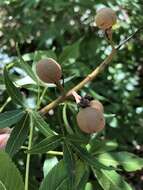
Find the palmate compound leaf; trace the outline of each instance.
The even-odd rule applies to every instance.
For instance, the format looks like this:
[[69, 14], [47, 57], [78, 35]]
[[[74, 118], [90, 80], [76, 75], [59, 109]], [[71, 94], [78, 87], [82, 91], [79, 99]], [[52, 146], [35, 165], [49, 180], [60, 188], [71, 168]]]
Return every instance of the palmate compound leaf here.
[[0, 151], [0, 190], [24, 190], [24, 184], [21, 176], [17, 168], [10, 158], [9, 158], [8, 154], [2, 151]]
[[29, 116], [27, 112], [24, 117], [18, 122], [12, 131], [12, 132], [6, 146], [6, 151], [9, 155], [10, 156], [12, 157], [20, 148], [22, 146], [28, 135], [29, 127]]
[[129, 184], [115, 171], [113, 170], [109, 170], [111, 171], [102, 169], [101, 170], [93, 169], [93, 172], [102, 188], [105, 190], [133, 190]]
[[9, 76], [7, 70], [6, 66], [4, 69], [4, 76], [6, 88], [9, 95], [15, 103], [22, 106], [22, 107], [26, 107], [26, 105], [23, 97], [19, 89], [14, 85]]
[[[45, 178], [42, 183], [40, 187], [40, 190], [72, 190], [70, 189], [68, 184], [69, 182], [69, 176], [67, 175], [67, 171], [64, 162], [64, 160], [62, 160], [56, 165], [55, 165]], [[75, 189], [82, 190], [84, 189], [86, 183], [87, 183], [89, 172], [87, 167], [84, 162], [78, 160], [75, 164]]]
[[27, 153], [34, 154], [45, 153], [49, 151], [53, 150], [61, 145], [62, 139], [63, 137], [59, 135], [55, 135], [51, 137], [48, 137], [43, 140], [39, 143], [35, 145], [28, 151], [27, 152]]
[[143, 159], [131, 153], [124, 151], [120, 152], [108, 152], [98, 155], [96, 155], [96, 158], [102, 163], [107, 166], [114, 166], [114, 167], [118, 166], [122, 166], [124, 170], [126, 170], [128, 172], [139, 170], [143, 168]]
[[32, 111], [34, 112], [31, 112], [33, 118], [33, 122], [34, 124], [44, 136], [49, 137], [54, 135], [54, 133], [50, 128], [48, 124], [46, 122], [41, 116], [38, 112]]
[[25, 113], [26, 112], [20, 109], [17, 110], [6, 111], [6, 112], [0, 114], [0, 128], [10, 127], [11, 126], [21, 120]]

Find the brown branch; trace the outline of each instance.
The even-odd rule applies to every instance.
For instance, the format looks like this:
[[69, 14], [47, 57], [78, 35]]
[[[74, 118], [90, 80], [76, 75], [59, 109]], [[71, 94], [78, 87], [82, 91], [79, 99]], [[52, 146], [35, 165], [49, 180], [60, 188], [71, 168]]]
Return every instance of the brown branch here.
[[92, 72], [82, 81], [74, 87], [67, 92], [60, 96], [49, 104], [41, 109], [40, 112], [40, 113], [44, 115], [45, 114], [50, 110], [54, 108], [70, 96], [71, 96], [73, 91], [77, 92], [78, 91], [88, 83], [98, 76], [98, 74], [102, 72], [105, 68], [112, 60], [114, 56], [116, 53], [116, 51], [120, 49], [120, 47], [127, 43], [130, 39], [131, 39], [139, 32], [140, 32], [141, 29], [143, 29], [143, 28], [140, 28], [135, 32], [135, 33], [130, 36], [124, 41], [119, 44], [116, 48], [112, 47], [112, 51], [111, 52], [107, 58]]
[[82, 81], [74, 87], [68, 91], [68, 92], [61, 96], [60, 96], [55, 100], [40, 110], [41, 115], [42, 114], [45, 114], [50, 110], [54, 108], [60, 103], [62, 102], [67, 98], [72, 95], [72, 91], [76, 91], [76, 92], [82, 88], [86, 84], [94, 79], [98, 74], [104, 70], [104, 69], [112, 59], [116, 51], [113, 47], [111, 54], [110, 52], [110, 54], [96, 69], [91, 73]]

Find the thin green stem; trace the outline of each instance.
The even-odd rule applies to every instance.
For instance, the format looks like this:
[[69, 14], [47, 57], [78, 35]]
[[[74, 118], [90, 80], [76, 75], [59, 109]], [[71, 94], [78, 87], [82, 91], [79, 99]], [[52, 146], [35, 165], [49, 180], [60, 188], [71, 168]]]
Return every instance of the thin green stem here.
[[67, 117], [67, 103], [65, 103], [63, 108], [62, 113], [63, 119], [65, 126], [66, 129], [69, 134], [73, 134], [73, 132], [69, 124]]
[[43, 91], [40, 97], [38, 102], [37, 103], [37, 110], [39, 108], [44, 97], [48, 87], [46, 86]]
[[54, 155], [56, 155], [63, 156], [63, 152], [55, 151], [48, 151], [47, 154]]
[[40, 101], [40, 89], [39, 80], [38, 82], [38, 90], [37, 99], [37, 103], [36, 107], [38, 110], [38, 106]]
[[28, 147], [24, 146], [21, 146], [21, 149], [28, 150]]
[[[26, 166], [25, 179], [25, 190], [28, 190], [29, 177], [29, 173], [30, 159], [30, 154], [27, 154]], [[29, 139], [28, 146], [28, 150], [30, 150], [32, 145], [33, 132], [34, 128], [32, 116], [30, 113], [30, 128]]]

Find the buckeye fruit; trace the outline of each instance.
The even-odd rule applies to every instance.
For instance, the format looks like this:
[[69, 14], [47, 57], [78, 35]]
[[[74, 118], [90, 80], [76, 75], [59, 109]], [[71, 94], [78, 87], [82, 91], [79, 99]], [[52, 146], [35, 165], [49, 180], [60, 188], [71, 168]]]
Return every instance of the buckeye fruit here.
[[62, 75], [62, 71], [61, 67], [54, 59], [50, 58], [45, 58], [47, 59], [43, 59], [39, 61], [36, 65], [36, 72], [40, 80], [46, 83], [56, 83], [60, 80]]
[[101, 102], [97, 100], [91, 100], [90, 103], [90, 107], [96, 108], [98, 110], [102, 112], [104, 112], [104, 108]]
[[116, 22], [116, 16], [115, 12], [110, 8], [107, 7], [103, 8], [98, 11], [96, 16], [95, 17], [95, 21], [97, 26], [101, 29], [105, 30], [111, 28]]
[[88, 107], [81, 109], [77, 115], [77, 121], [78, 125], [81, 130], [82, 131], [89, 134], [101, 131], [103, 128], [104, 130], [105, 125], [105, 121], [104, 117], [103, 112], [102, 112], [99, 110], [92, 107]]

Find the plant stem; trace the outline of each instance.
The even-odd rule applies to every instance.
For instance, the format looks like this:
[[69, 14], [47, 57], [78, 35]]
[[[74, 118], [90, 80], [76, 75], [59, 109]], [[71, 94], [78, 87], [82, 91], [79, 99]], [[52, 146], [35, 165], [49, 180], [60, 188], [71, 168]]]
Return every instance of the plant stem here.
[[[28, 190], [29, 178], [29, 173], [30, 159], [30, 155], [31, 154], [27, 153], [26, 167], [25, 178], [25, 190]], [[28, 146], [28, 150], [30, 150], [32, 145], [33, 132], [34, 128], [32, 116], [30, 113], [30, 128], [29, 139]]]
[[139, 28], [136, 32], [129, 36], [126, 40], [122, 42], [115, 48], [114, 48], [112, 43], [109, 44], [112, 46], [112, 50], [108, 57], [92, 72], [82, 81], [63, 95], [60, 96], [52, 102], [46, 106], [41, 109], [40, 112], [40, 113], [44, 115], [45, 114], [50, 110], [54, 108], [60, 103], [62, 102], [70, 96], [71, 96], [72, 91], [78, 92], [77, 91], [79, 90], [86, 84], [91, 81], [102, 72], [105, 68], [112, 60], [118, 49], [119, 51], [120, 47], [127, 43], [130, 39], [131, 39], [139, 32], [143, 29], [143, 27]]
[[38, 107], [40, 100], [40, 89], [39, 80], [38, 83], [38, 89], [37, 102], [36, 108], [38, 109]]
[[63, 156], [63, 152], [55, 151], [48, 151], [47, 154], [54, 155], [58, 155]]
[[69, 124], [67, 117], [67, 104], [65, 103], [62, 111], [63, 119], [65, 126], [66, 130], [69, 134], [73, 134], [73, 131], [70, 125]]
[[39, 99], [38, 103], [37, 104], [37, 109], [40, 107], [42, 100], [44, 97], [48, 87], [46, 86], [43, 91], [40, 98]]
[[24, 146], [21, 146], [21, 149], [28, 150], [28, 147]]
[[98, 74], [104, 70], [104, 69], [112, 59], [116, 52], [115, 48], [114, 50], [113, 48], [112, 51], [108, 57], [92, 72], [82, 81], [74, 87], [68, 91], [68, 92], [61, 96], [60, 96], [55, 100], [48, 105], [41, 109], [40, 112], [40, 113], [44, 115], [45, 114], [50, 110], [54, 108], [60, 103], [64, 101], [64, 100], [70, 96], [71, 96], [73, 91], [77, 92], [79, 90], [86, 84], [94, 79]]

